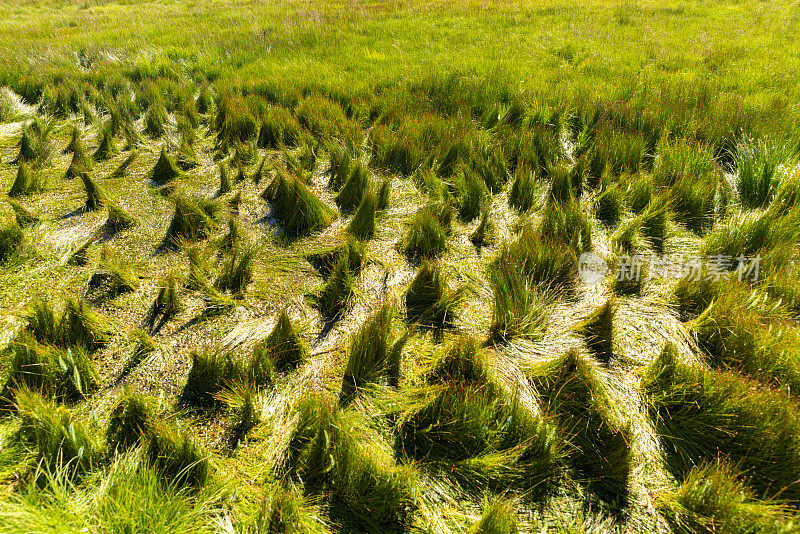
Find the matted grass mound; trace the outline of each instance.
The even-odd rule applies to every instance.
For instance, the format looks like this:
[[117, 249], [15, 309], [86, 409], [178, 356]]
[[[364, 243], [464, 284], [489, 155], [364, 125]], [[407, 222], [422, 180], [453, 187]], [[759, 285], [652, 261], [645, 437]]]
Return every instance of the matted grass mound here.
[[273, 213], [279, 221], [285, 234], [292, 238], [306, 236], [328, 227], [336, 218], [335, 212], [317, 197], [298, 179], [283, 172], [279, 172], [261, 196], [270, 204]]
[[257, 345], [258, 349], [268, 354], [276, 369], [281, 372], [292, 371], [301, 365], [308, 356], [308, 348], [293, 326], [285, 310], [283, 310], [279, 315], [275, 326], [267, 338]]
[[782, 393], [766, 389], [735, 373], [697, 369], [679, 362], [675, 348], [669, 344], [645, 371], [641, 388], [647, 396], [650, 414], [661, 437], [666, 454], [667, 466], [676, 478], [683, 480], [696, 465], [725, 458], [734, 463], [742, 477], [755, 491], [757, 496], [774, 496], [796, 505], [800, 500], [800, 487], [796, 482], [800, 477], [800, 413], [795, 402]]
[[166, 153], [166, 149], [162, 148], [158, 159], [150, 174], [150, 178], [155, 185], [162, 186], [182, 176], [182, 173], [172, 158]]
[[376, 196], [373, 192], [368, 190], [364, 194], [357, 210], [346, 228], [348, 232], [358, 239], [362, 240], [366, 240], [370, 239], [374, 236], [376, 227], [375, 215], [378, 208], [378, 200]]
[[410, 527], [417, 500], [416, 475], [411, 468], [396, 465], [390, 449], [380, 441], [380, 437], [370, 432], [362, 415], [356, 411], [339, 408], [334, 397], [323, 393], [306, 393], [297, 404], [297, 422], [293, 430], [281, 465], [278, 470], [282, 479], [302, 484], [305, 493], [330, 496], [328, 510], [332, 520], [344, 525], [346, 529], [355, 532], [404, 530]]
[[173, 216], [165, 237], [164, 243], [170, 246], [176, 246], [182, 241], [198, 241], [206, 238], [211, 230], [216, 226], [215, 218], [220, 209], [219, 205], [213, 201], [201, 198], [190, 198], [175, 194], [172, 198], [175, 205]]
[[432, 329], [440, 334], [444, 328], [453, 326], [457, 317], [456, 308], [465, 297], [465, 289], [452, 290], [448, 287], [447, 278], [441, 273], [441, 269], [438, 263], [431, 261], [423, 261], [415, 277], [411, 283], [405, 295], [406, 317], [409, 323]]
[[512, 488], [521, 492], [534, 501], [551, 493], [563, 473], [562, 438], [550, 422], [528, 412], [513, 395], [509, 394], [487, 379], [485, 365], [469, 341], [458, 341], [444, 361], [438, 364], [428, 378], [428, 385], [410, 402], [411, 409], [402, 415], [396, 443], [397, 453], [401, 459], [417, 461], [421, 467], [446, 476], [470, 494], [480, 494], [487, 489], [507, 491]]
[[630, 444], [632, 432], [621, 424], [614, 412], [614, 406], [598, 369], [573, 350], [563, 356], [528, 371], [528, 375], [546, 404], [546, 412], [554, 415], [574, 449], [569, 456], [568, 462], [574, 471], [573, 477], [586, 486], [589, 491], [613, 510], [620, 511], [627, 507], [629, 496], [628, 484], [632, 469]]

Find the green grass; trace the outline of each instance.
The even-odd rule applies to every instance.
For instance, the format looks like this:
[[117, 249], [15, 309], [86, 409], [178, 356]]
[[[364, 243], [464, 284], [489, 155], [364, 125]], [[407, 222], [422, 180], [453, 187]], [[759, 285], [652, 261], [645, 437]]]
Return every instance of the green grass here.
[[[11, 399], [22, 384], [65, 406], [44, 426], [57, 444], [74, 422], [64, 450], [80, 450], [79, 428], [104, 452], [75, 478], [58, 460], [58, 445], [42, 447], [53, 468], [36, 470], [39, 446], [14, 438], [23, 419], [11, 408], [0, 421], [0, 524], [10, 532], [515, 532], [794, 531], [786, 504], [796, 508], [798, 291], [798, 102], [795, 5], [787, 0], [728, 2], [523, 0], [519, 2], [208, 2], [7, 2], [0, 19], [0, 180], [15, 199], [0, 216], [0, 306], [5, 312], [0, 382]], [[647, 282], [604, 281], [586, 286], [577, 278], [577, 257], [594, 251], [616, 269], [625, 254], [763, 256], [759, 280], [729, 278], [712, 285], [656, 270]], [[124, 294], [93, 300], [96, 311], [76, 299], [101, 280], [111, 257], [132, 268]], [[667, 340], [678, 346], [675, 383], [644, 369]], [[83, 173], [91, 173], [90, 195], [96, 211], [83, 210]], [[386, 302], [389, 318], [371, 316]]]
[[297, 178], [282, 172], [279, 172], [264, 192], [264, 198], [270, 203], [272, 211], [280, 223], [285, 234], [291, 238], [302, 237], [326, 228], [335, 220], [336, 216], [333, 210], [322, 201]]
[[782, 393], [759, 388], [753, 383], [734, 373], [694, 369], [679, 361], [674, 347], [668, 346], [648, 367], [642, 383], [643, 391], [647, 394], [650, 409], [663, 440], [669, 469], [680, 479], [688, 474], [691, 468], [699, 463], [712, 461], [721, 457], [735, 463], [742, 476], [760, 497], [776, 497], [789, 502], [798, 502], [798, 487], [792, 483], [797, 479], [800, 466], [797, 461], [798, 435], [796, 427], [799, 422], [796, 404]]

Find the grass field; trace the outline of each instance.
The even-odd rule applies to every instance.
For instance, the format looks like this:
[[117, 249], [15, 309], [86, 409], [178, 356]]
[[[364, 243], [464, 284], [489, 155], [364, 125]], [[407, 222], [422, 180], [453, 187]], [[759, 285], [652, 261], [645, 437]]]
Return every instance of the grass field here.
[[[787, 533], [800, 531], [800, 168], [799, 3], [786, 1], [618, 2], [555, 0], [424, 2], [40, 1], [0, 3], [0, 269], [0, 532], [161, 532]], [[580, 270], [585, 255], [609, 267], [595, 281]], [[641, 278], [618, 277], [640, 260]]]

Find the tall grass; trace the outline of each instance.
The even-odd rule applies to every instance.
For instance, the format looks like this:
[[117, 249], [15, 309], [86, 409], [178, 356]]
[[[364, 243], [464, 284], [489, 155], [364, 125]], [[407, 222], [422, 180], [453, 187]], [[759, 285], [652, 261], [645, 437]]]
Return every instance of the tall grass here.
[[354, 295], [355, 273], [351, 266], [351, 253], [349, 247], [342, 250], [338, 256], [328, 279], [322, 288], [310, 296], [310, 303], [319, 310], [325, 320], [329, 322], [335, 322], [342, 317], [349, 303], [350, 298]]
[[198, 241], [206, 238], [215, 225], [214, 218], [220, 207], [212, 201], [200, 198], [192, 198], [179, 195], [174, 195], [172, 199], [175, 205], [173, 215], [165, 237], [165, 245], [176, 246], [182, 241]]
[[99, 462], [99, 447], [90, 430], [74, 418], [66, 408], [57, 406], [28, 391], [20, 391], [17, 395], [17, 406], [22, 419], [20, 431], [20, 436], [36, 448], [39, 466], [51, 474], [59, 470], [69, 476], [79, 475], [89, 470]]
[[735, 152], [733, 158], [738, 174], [736, 183], [740, 201], [745, 208], [760, 208], [769, 203], [774, 197], [780, 186], [781, 173], [778, 167], [787, 162], [787, 149], [768, 145], [765, 140], [758, 140], [751, 138], [743, 138], [736, 145]]
[[628, 505], [628, 483], [632, 468], [632, 458], [630, 448], [631, 434], [628, 428], [620, 424], [614, 413], [614, 403], [597, 368], [583, 358], [574, 349], [563, 356], [531, 370], [529, 374], [538, 392], [546, 402], [546, 410], [554, 415], [574, 448], [569, 457], [569, 462], [574, 471], [574, 477], [585, 485], [589, 491], [614, 510], [619, 511]]
[[267, 338], [258, 344], [255, 350], [268, 355], [277, 370], [281, 372], [292, 371], [301, 365], [306, 359], [308, 355], [308, 348], [292, 324], [284, 309], [279, 315], [275, 326]]
[[150, 174], [150, 177], [153, 183], [159, 186], [165, 185], [182, 176], [182, 173], [176, 164], [173, 158], [168, 155], [165, 148], [162, 148], [158, 159]]
[[370, 180], [369, 173], [366, 167], [358, 161], [353, 161], [350, 166], [350, 175], [339, 190], [336, 199], [337, 206], [345, 213], [349, 213], [356, 209], [359, 205], [365, 192], [370, 187]]
[[360, 203], [353, 217], [347, 227], [348, 232], [358, 239], [363, 240], [371, 239], [375, 235], [376, 224], [375, 217], [378, 207], [378, 199], [373, 191], [367, 190], [363, 195]]
[[690, 471], [678, 489], [672, 493], [665, 493], [659, 496], [657, 503], [659, 510], [668, 522], [673, 532], [680, 534], [724, 532], [754, 532], [773, 531], [778, 532], [789, 531], [794, 527], [792, 510], [779, 502], [764, 500], [755, 495], [753, 490], [736, 478], [735, 468], [724, 463], [709, 463], [699, 465]]
[[317, 495], [323, 494], [332, 497], [328, 508], [331, 519], [339, 522], [352, 531], [388, 531], [409, 528], [417, 502], [416, 477], [410, 468], [396, 465], [390, 451], [368, 432], [360, 414], [354, 411], [339, 408], [334, 398], [323, 393], [306, 393], [297, 404], [297, 423], [292, 432], [280, 472], [283, 479], [302, 483], [305, 491]]
[[47, 188], [48, 182], [46, 175], [29, 167], [26, 163], [21, 162], [18, 167], [15, 179], [9, 191], [8, 196], [12, 198], [44, 192]]
[[[452, 375], [448, 377], [440, 372], [433, 375], [444, 378], [443, 382], [430, 384], [412, 404], [412, 408], [402, 415], [396, 443], [396, 448], [401, 458], [416, 461], [423, 467], [448, 478], [456, 483], [469, 494], [481, 493], [487, 489], [499, 491], [517, 490], [532, 500], [543, 498], [552, 492], [563, 473], [564, 452], [558, 431], [547, 420], [531, 414], [512, 396], [499, 392], [498, 388], [477, 376], [459, 375], [458, 371], [468, 370], [476, 367], [465, 362], [447, 365]], [[457, 344], [458, 357], [477, 358], [474, 351], [461, 352]]]
[[29, 227], [38, 223], [40, 219], [38, 215], [19, 202], [9, 197], [7, 201], [14, 213], [17, 224], [20, 228]]
[[583, 336], [590, 351], [604, 363], [608, 363], [614, 355], [614, 320], [617, 306], [614, 299], [609, 299], [606, 303], [589, 314], [577, 327], [577, 332]]
[[281, 224], [285, 234], [292, 238], [305, 236], [328, 227], [336, 217], [335, 213], [317, 197], [298, 179], [283, 172], [279, 172], [264, 192], [264, 198], [270, 203], [272, 211]]
[[443, 253], [446, 247], [446, 241], [450, 228], [451, 216], [450, 205], [428, 204], [417, 211], [413, 218], [409, 221], [409, 225], [401, 245], [403, 251], [409, 259], [433, 258]]
[[124, 452], [144, 442], [148, 438], [151, 431], [151, 426], [154, 422], [154, 409], [152, 400], [126, 389], [115, 404], [111, 412], [106, 432], [106, 442], [110, 452]]
[[734, 373], [696, 369], [679, 362], [674, 346], [667, 346], [658, 358], [649, 365], [643, 378], [642, 387], [648, 398], [650, 411], [667, 453], [667, 466], [676, 477], [683, 479], [695, 465], [725, 457], [733, 462], [759, 496], [768, 497], [772, 496], [795, 503], [800, 499], [800, 488], [796, 483], [800, 475], [800, 439], [800, 417], [795, 403], [783, 394], [762, 388]]
[[464, 299], [465, 293], [464, 289], [451, 290], [448, 286], [447, 279], [442, 273], [439, 263], [425, 260], [421, 265], [416, 275], [409, 286], [405, 296], [406, 317], [409, 322], [441, 333], [445, 328], [453, 325], [457, 316], [456, 307]]
[[242, 364], [234, 355], [214, 346], [207, 346], [191, 352], [190, 356], [192, 363], [183, 391], [183, 398], [200, 406], [211, 407], [217, 404], [216, 394], [220, 392], [223, 388], [243, 379], [245, 374]]
[[168, 484], [180, 487], [199, 488], [205, 485], [211, 473], [211, 466], [206, 452], [196, 439], [186, 431], [178, 427], [164, 423], [155, 423], [144, 448], [145, 458], [162, 479]]
[[8, 262], [22, 247], [24, 240], [24, 233], [18, 222], [14, 219], [8, 221], [4, 221], [0, 227], [0, 265]]

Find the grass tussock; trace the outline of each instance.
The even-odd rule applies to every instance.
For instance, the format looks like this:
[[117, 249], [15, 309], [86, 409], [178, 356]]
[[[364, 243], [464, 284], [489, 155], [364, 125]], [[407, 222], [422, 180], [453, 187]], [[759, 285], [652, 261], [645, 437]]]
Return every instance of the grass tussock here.
[[397, 466], [389, 449], [381, 444], [367, 429], [363, 417], [355, 411], [340, 408], [332, 396], [321, 393], [308, 393], [301, 398], [296, 409], [298, 418], [290, 439], [283, 464], [279, 471], [284, 480], [301, 483], [306, 493], [330, 495], [328, 510], [331, 520], [339, 522], [354, 531], [373, 531], [402, 530], [410, 525], [417, 500], [414, 472], [408, 467]]
[[87, 287], [87, 293], [97, 300], [112, 299], [129, 292], [133, 292], [137, 290], [139, 286], [139, 282], [138, 277], [130, 266], [125, 263], [113, 258], [105, 258], [100, 265], [90, 278]]
[[508, 196], [509, 205], [518, 211], [523, 213], [531, 209], [536, 204], [538, 190], [536, 181], [533, 172], [524, 166], [520, 166], [515, 170], [514, 177]]
[[290, 319], [284, 309], [279, 315], [275, 326], [269, 335], [257, 345], [258, 350], [266, 354], [274, 364], [275, 369], [280, 372], [290, 372], [299, 367], [308, 357], [308, 348], [292, 324]]
[[400, 360], [405, 338], [401, 337], [393, 342], [392, 337], [392, 310], [389, 305], [384, 304], [374, 313], [368, 317], [356, 333], [351, 336], [348, 354], [348, 358], [343, 377], [340, 399], [340, 403], [347, 404], [363, 389], [384, 379], [388, 379], [396, 383], [400, 366]]
[[168, 155], [165, 148], [162, 148], [159, 157], [150, 174], [151, 181], [158, 186], [163, 186], [173, 181], [182, 176], [182, 172], [178, 167], [173, 158]]
[[19, 202], [9, 197], [7, 201], [14, 213], [17, 224], [20, 228], [26, 228], [34, 225], [39, 222], [40, 219], [38, 215]]
[[70, 477], [82, 474], [90, 470], [99, 463], [100, 457], [99, 447], [90, 430], [76, 420], [66, 408], [55, 405], [28, 391], [20, 391], [17, 396], [17, 407], [22, 419], [20, 437], [36, 448], [38, 465], [47, 472], [53, 474], [58, 471]]
[[737, 143], [733, 159], [738, 174], [736, 184], [739, 200], [744, 207], [749, 209], [765, 207], [772, 200], [779, 189], [782, 175], [780, 168], [782, 164], [791, 162], [786, 161], [788, 151], [784, 148], [770, 146], [766, 141], [749, 138], [744, 138]]
[[186, 380], [183, 392], [183, 399], [203, 407], [212, 407], [218, 404], [216, 395], [224, 388], [242, 380], [245, 375], [242, 364], [233, 355], [214, 346], [208, 346], [192, 351], [190, 355], [192, 366]]
[[115, 168], [109, 176], [109, 178], [120, 178], [125, 177], [129, 175], [129, 171], [131, 166], [138, 157], [138, 152], [132, 150], [129, 155]]
[[614, 406], [598, 369], [589, 361], [583, 358], [574, 349], [563, 356], [529, 371], [529, 375], [539, 394], [546, 404], [546, 411], [554, 416], [565, 433], [573, 448], [568, 461], [573, 471], [573, 477], [584, 485], [594, 496], [614, 510], [620, 511], [628, 505], [628, 482], [631, 472], [630, 431], [620, 423], [614, 413]]
[[360, 240], [369, 240], [374, 236], [376, 227], [375, 215], [378, 209], [378, 199], [372, 191], [368, 190], [363, 195], [360, 203], [353, 217], [347, 227], [347, 231], [356, 238]]
[[8, 196], [13, 198], [41, 193], [47, 189], [48, 182], [45, 174], [39, 171], [32, 169], [24, 162], [19, 164], [15, 178], [9, 191]]
[[485, 502], [480, 519], [468, 530], [468, 534], [516, 534], [519, 532], [516, 508], [517, 504], [513, 499], [501, 498], [494, 498]]
[[106, 441], [109, 451], [119, 453], [127, 451], [138, 445], [145, 443], [150, 434], [152, 426], [155, 420], [155, 411], [152, 400], [143, 395], [135, 393], [126, 388], [112, 409], [106, 431]]
[[245, 248], [235, 248], [231, 250], [229, 257], [222, 266], [219, 275], [215, 281], [215, 286], [219, 291], [228, 292], [234, 295], [241, 295], [245, 292], [246, 288], [252, 280], [255, 263], [255, 256], [256, 250], [250, 246]]
[[494, 240], [494, 226], [490, 218], [490, 213], [488, 206], [484, 206], [479, 222], [475, 229], [469, 236], [470, 242], [477, 248], [493, 244]]
[[347, 254], [350, 271], [355, 275], [359, 273], [367, 260], [366, 255], [366, 247], [364, 243], [359, 241], [352, 237], [348, 237], [345, 242], [337, 245], [312, 252], [306, 255], [307, 260], [319, 273], [323, 277], [327, 278], [331, 273], [342, 255]]
[[360, 162], [356, 160], [349, 165], [350, 169], [350, 173], [347, 179], [337, 193], [335, 200], [337, 205], [343, 213], [351, 213], [359, 206], [365, 193], [370, 186], [370, 178], [368, 169]]
[[102, 207], [106, 198], [105, 194], [91, 177], [88, 173], [82, 173], [80, 177], [83, 183], [86, 194], [86, 200], [84, 206], [84, 211], [96, 211]]
[[144, 455], [150, 465], [166, 483], [179, 487], [200, 488], [205, 485], [211, 473], [211, 465], [206, 452], [193, 436], [181, 428], [163, 423], [157, 423], [152, 426], [152, 430], [144, 448]]
[[6, 350], [9, 355], [9, 365], [7, 378], [0, 396], [4, 403], [15, 399], [19, 391], [24, 390], [31, 391], [45, 397], [67, 402], [77, 401], [96, 391], [99, 385], [99, 379], [94, 367], [85, 350], [81, 348], [63, 348], [38, 343], [30, 336], [21, 336], [10, 344]]
[[418, 325], [424, 328], [428, 328], [440, 333], [447, 327], [453, 326], [457, 315], [456, 308], [464, 298], [465, 289], [451, 290], [448, 286], [447, 279], [442, 273], [438, 263], [425, 260], [420, 266], [405, 295], [406, 317], [409, 323]]
[[613, 298], [608, 300], [605, 304], [592, 312], [577, 326], [576, 331], [583, 336], [590, 351], [599, 359], [604, 363], [608, 363], [614, 355], [614, 321], [617, 305]]
[[350, 247], [342, 249], [335, 262], [327, 280], [321, 289], [310, 296], [310, 302], [321, 314], [326, 321], [331, 322], [339, 320], [345, 312], [351, 298], [354, 294], [355, 277], [357, 273], [351, 266], [351, 254]]
[[682, 481], [696, 465], [724, 458], [735, 464], [742, 475], [759, 496], [774, 497], [793, 503], [800, 501], [800, 489], [795, 482], [800, 478], [800, 428], [800, 416], [795, 403], [783, 394], [763, 388], [735, 373], [696, 369], [679, 362], [677, 351], [669, 344], [646, 370], [641, 386], [648, 398], [650, 411], [665, 448], [668, 469]]
[[104, 227], [111, 235], [113, 235], [136, 226], [140, 221], [122, 209], [117, 203], [110, 201], [106, 201], [107, 217]]
[[114, 141], [111, 129], [105, 128], [101, 131], [99, 146], [92, 156], [95, 161], [105, 161], [117, 155], [119, 151]]
[[161, 283], [156, 297], [149, 311], [148, 322], [152, 328], [155, 324], [159, 319], [163, 322], [173, 318], [182, 311], [183, 305], [179, 296], [177, 288], [177, 284], [174, 276], [170, 275]]
[[165, 243], [176, 246], [184, 240], [192, 242], [205, 239], [216, 224], [214, 219], [220, 207], [214, 202], [201, 198], [193, 198], [177, 195], [172, 198], [175, 206], [171, 222], [165, 237]]
[[449, 205], [432, 203], [420, 208], [411, 220], [401, 245], [403, 251], [408, 258], [415, 260], [426, 258], [430, 259], [438, 256], [444, 252], [452, 218], [452, 212]]
[[328, 227], [336, 217], [335, 212], [317, 197], [298, 179], [283, 172], [278, 173], [262, 195], [272, 208], [272, 212], [280, 223], [285, 234], [292, 238], [306, 236]]
[[528, 412], [513, 395], [502, 392], [487, 375], [487, 367], [473, 340], [460, 338], [426, 378], [427, 387], [423, 389], [401, 416], [396, 445], [397, 454], [406, 461], [412, 460], [456, 483], [470, 494], [481, 493], [487, 489], [503, 491], [514, 489], [535, 500], [548, 495], [563, 474], [564, 452], [557, 429], [549, 422]]
[[0, 227], [0, 264], [5, 264], [21, 249], [24, 241], [24, 233], [18, 222], [14, 219], [4, 221]]

